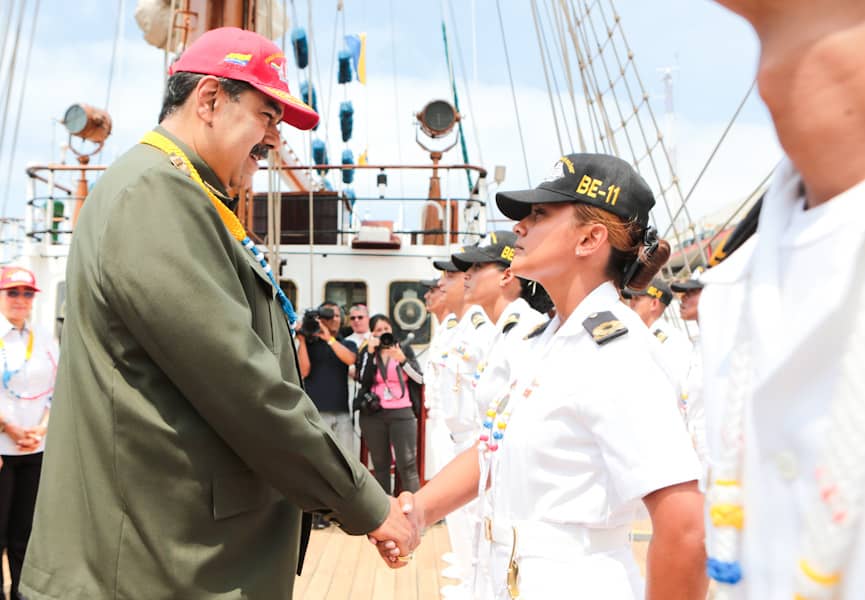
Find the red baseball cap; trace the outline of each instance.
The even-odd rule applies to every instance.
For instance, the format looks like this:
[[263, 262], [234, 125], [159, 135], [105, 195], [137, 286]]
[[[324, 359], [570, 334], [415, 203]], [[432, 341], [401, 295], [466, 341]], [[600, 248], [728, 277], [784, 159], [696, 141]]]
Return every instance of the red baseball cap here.
[[13, 288], [22, 287], [30, 289], [36, 292], [42, 291], [36, 285], [35, 275], [30, 270], [20, 267], [9, 266], [3, 267], [0, 271], [0, 290], [4, 290]]
[[169, 76], [179, 72], [197, 73], [247, 82], [258, 90], [284, 106], [283, 121], [303, 130], [311, 129], [319, 122], [319, 116], [312, 108], [290, 93], [285, 73], [286, 59], [281, 49], [266, 38], [254, 32], [232, 27], [224, 27], [207, 31], [191, 44], [169, 68]]

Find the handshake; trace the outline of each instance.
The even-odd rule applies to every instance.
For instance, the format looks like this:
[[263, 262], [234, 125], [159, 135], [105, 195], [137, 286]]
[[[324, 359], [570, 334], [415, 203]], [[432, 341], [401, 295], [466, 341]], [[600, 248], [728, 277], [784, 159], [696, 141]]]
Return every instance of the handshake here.
[[413, 552], [420, 543], [420, 536], [426, 524], [422, 511], [416, 502], [416, 498], [411, 492], [402, 492], [399, 497], [391, 499], [391, 510], [387, 517], [380, 527], [368, 534], [368, 539], [376, 546], [379, 553], [388, 566], [395, 569], [406, 566], [412, 558]]

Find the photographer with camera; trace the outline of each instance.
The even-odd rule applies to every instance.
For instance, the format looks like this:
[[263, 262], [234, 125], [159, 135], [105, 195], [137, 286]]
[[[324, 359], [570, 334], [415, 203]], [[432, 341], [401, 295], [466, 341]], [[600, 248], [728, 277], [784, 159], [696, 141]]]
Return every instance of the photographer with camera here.
[[324, 423], [328, 425], [343, 448], [350, 452], [352, 448], [353, 425], [349, 407], [348, 384], [348, 369], [356, 360], [357, 346], [338, 335], [342, 320], [339, 306], [331, 302], [324, 302], [318, 309], [306, 310], [297, 334], [299, 367], [306, 391], [320, 413]]
[[423, 377], [417, 360], [410, 346], [406, 343], [400, 345], [394, 337], [390, 320], [384, 314], [373, 315], [370, 321], [372, 335], [359, 351], [356, 371], [360, 375], [361, 387], [355, 404], [360, 413], [360, 424], [363, 437], [370, 452], [376, 479], [387, 494], [392, 494], [390, 475], [391, 447], [396, 460], [396, 468], [403, 490], [414, 492], [420, 488], [417, 464], [417, 419], [421, 406], [421, 388]]

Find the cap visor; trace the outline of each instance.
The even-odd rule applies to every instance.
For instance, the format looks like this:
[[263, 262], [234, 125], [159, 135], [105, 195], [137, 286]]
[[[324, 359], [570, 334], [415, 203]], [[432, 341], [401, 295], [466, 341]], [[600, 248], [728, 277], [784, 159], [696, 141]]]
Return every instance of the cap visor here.
[[441, 271], [450, 272], [458, 272], [461, 270], [455, 266], [451, 261], [433, 261], [433, 267]]
[[496, 202], [499, 209], [507, 218], [517, 221], [521, 220], [530, 214], [531, 210], [531, 204], [539, 203], [542, 201], [537, 199], [540, 195], [533, 189], [531, 190], [525, 190], [502, 192], [496, 193]]
[[266, 95], [280, 103], [284, 108], [282, 117], [282, 121], [287, 123], [301, 130], [308, 130], [313, 128], [319, 123], [320, 117], [310, 106], [283, 90], [269, 86], [252, 83], [249, 83]]
[[438, 285], [440, 281], [439, 279], [426, 279], [418, 281], [420, 282], [418, 283], [423, 286], [432, 288], [438, 286]]
[[675, 292], [679, 292], [680, 293], [690, 291], [690, 290], [701, 289], [704, 287], [702, 283], [697, 281], [691, 280], [680, 282], [674, 282], [670, 284], [670, 288]]
[[474, 264], [488, 263], [497, 262], [476, 248], [467, 248], [464, 252], [452, 255], [451, 257], [451, 261], [459, 270], [464, 272], [469, 270]]

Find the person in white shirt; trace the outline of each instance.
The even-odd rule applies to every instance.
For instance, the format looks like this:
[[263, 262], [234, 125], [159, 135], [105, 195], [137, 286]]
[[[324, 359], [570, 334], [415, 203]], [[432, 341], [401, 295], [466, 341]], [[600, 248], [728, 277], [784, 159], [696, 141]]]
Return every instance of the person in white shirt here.
[[[441, 414], [452, 442], [452, 456], [456, 456], [473, 445], [477, 435], [477, 425], [480, 415], [475, 398], [475, 374], [479, 365], [485, 358], [494, 329], [481, 308], [466, 301], [463, 272], [451, 261], [434, 261], [434, 266], [443, 272], [441, 282], [446, 304], [459, 322], [453, 327], [441, 354], [442, 377], [437, 380]], [[448, 532], [454, 557], [453, 568], [447, 569], [446, 575], [460, 581], [456, 586], [445, 586], [442, 593], [452, 600], [460, 600], [468, 597], [472, 558], [472, 529], [477, 517], [477, 510], [470, 505], [454, 511], [447, 516]]]
[[687, 335], [665, 318], [661, 318], [673, 299], [673, 291], [668, 283], [659, 278], [655, 278], [645, 290], [631, 290], [627, 288], [623, 291], [623, 297], [628, 299], [630, 308], [638, 314], [660, 345], [663, 355], [667, 358], [677, 386], [685, 379], [693, 350], [693, 346]]
[[[555, 304], [556, 317], [530, 334], [521, 366], [512, 378], [509, 395], [489, 406], [478, 446], [463, 453], [413, 497], [407, 494], [400, 499], [420, 527], [483, 493], [493, 506], [483, 527], [490, 551], [480, 556], [475, 589], [483, 599], [588, 598], [631, 600], [646, 598], [704, 599], [706, 591], [702, 517], [703, 498], [697, 488], [699, 465], [675, 405], [675, 392], [656, 355], [657, 345], [637, 315], [620, 301], [619, 291], [626, 285], [642, 290], [669, 256], [670, 248], [647, 224], [654, 198], [648, 186], [630, 165], [613, 156], [573, 153], [558, 160], [552, 175], [534, 190], [497, 193], [496, 202], [504, 215], [519, 221], [512, 269], [517, 275], [541, 282]], [[654, 532], [649, 549], [646, 593], [629, 544], [629, 528], [641, 503], [648, 509]], [[386, 560], [395, 560], [393, 542], [381, 542], [378, 548]]]
[[762, 45], [756, 80], [787, 158], [777, 169], [763, 201], [756, 237], [702, 277], [705, 285], [699, 305], [704, 374], [704, 394], [712, 475], [707, 500], [709, 568], [721, 598], [740, 600], [855, 600], [862, 599], [865, 586], [865, 441], [863, 434], [865, 339], [865, 219], [865, 55], [865, 2], [845, 0], [785, 0], [724, 0], [720, 2], [751, 22]]
[[[494, 333], [484, 359], [478, 362], [473, 382], [475, 401], [478, 407], [478, 414], [483, 415], [490, 401], [505, 393], [510, 382], [512, 363], [520, 360], [520, 343], [529, 332], [547, 320], [546, 316], [535, 311], [523, 297], [532, 295], [540, 287], [533, 282], [518, 278], [510, 268], [517, 236], [512, 231], [496, 231], [488, 233], [479, 244], [453, 256], [451, 260], [465, 275], [465, 302], [480, 306], [494, 325]], [[479, 418], [475, 425], [478, 430], [482, 426]]]
[[[19, 598], [18, 586], [32, 524], [57, 365], [59, 353], [56, 342], [50, 334], [34, 328], [30, 320], [35, 295], [40, 291], [32, 271], [19, 267], [4, 267], [0, 273], [0, 357], [3, 371], [0, 386], [0, 454], [3, 462], [0, 471], [0, 538], [7, 552], [11, 577], [11, 598]], [[2, 575], [0, 575], [0, 590], [2, 590]]]

